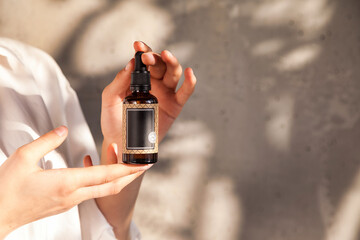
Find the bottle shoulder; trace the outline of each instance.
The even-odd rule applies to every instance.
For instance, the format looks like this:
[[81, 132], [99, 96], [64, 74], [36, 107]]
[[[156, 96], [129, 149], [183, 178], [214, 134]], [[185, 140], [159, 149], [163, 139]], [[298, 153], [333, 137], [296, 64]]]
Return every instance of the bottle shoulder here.
[[158, 102], [157, 98], [153, 95], [149, 93], [142, 93], [137, 92], [131, 94], [126, 97], [125, 98], [123, 101], [124, 104], [154, 104], [158, 103]]

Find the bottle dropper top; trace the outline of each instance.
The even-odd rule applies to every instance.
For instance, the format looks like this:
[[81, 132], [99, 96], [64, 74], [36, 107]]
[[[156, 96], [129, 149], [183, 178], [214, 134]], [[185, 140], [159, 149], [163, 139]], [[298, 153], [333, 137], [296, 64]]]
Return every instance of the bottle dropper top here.
[[137, 51], [135, 55], [135, 68], [131, 75], [131, 78], [130, 91], [139, 90], [149, 91], [151, 88], [150, 77], [150, 73], [147, 69], [146, 66], [142, 61], [141, 57], [144, 52], [140, 51]]

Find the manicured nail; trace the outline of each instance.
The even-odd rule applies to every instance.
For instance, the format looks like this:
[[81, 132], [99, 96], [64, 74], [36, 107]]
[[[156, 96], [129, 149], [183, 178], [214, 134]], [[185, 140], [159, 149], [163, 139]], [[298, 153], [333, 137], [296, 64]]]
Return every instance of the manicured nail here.
[[169, 57], [173, 57], [173, 54], [168, 50], [166, 50], [166, 52], [168, 56]]
[[143, 171], [147, 170], [153, 166], [153, 164], [149, 164], [147, 165], [140, 168], [139, 167], [139, 171]]
[[129, 70], [131, 65], [131, 59], [127, 64], [125, 68], [125, 71]]
[[193, 69], [191, 67], [190, 70], [191, 75], [194, 75]]
[[54, 130], [54, 131], [57, 135], [61, 137], [66, 133], [67, 129], [65, 126], [61, 126], [55, 129]]
[[116, 143], [112, 143], [112, 146], [116, 155], [118, 155], [118, 147]]

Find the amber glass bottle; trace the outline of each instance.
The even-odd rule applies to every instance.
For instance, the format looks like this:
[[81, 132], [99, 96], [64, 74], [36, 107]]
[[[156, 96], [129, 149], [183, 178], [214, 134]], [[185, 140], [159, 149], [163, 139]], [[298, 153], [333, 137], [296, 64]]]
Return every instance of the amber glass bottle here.
[[146, 68], [141, 59], [142, 52], [137, 52], [135, 55], [135, 68], [132, 74], [131, 79], [130, 90], [133, 92], [123, 100], [123, 106], [123, 162], [133, 164], [148, 164], [157, 162], [158, 154], [158, 102], [156, 97], [150, 94], [151, 85], [150, 80], [150, 73]]

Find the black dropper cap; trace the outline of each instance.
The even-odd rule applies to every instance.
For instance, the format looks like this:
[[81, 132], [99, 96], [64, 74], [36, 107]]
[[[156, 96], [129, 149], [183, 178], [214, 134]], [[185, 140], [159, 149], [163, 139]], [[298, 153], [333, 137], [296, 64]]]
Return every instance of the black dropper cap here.
[[146, 65], [142, 62], [141, 57], [144, 52], [140, 51], [137, 51], [135, 55], [135, 68], [131, 75], [131, 79], [130, 90], [133, 91], [138, 90], [145, 91], [149, 91], [151, 88], [150, 77], [150, 73], [151, 72], [147, 71]]

